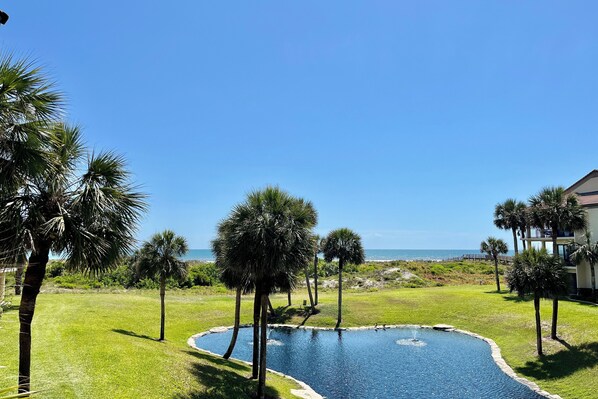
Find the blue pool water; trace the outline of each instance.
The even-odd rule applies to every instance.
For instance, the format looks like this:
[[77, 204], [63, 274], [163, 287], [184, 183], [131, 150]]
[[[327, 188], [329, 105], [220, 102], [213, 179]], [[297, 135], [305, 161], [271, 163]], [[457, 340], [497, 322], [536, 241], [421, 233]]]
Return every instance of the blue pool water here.
[[[330, 399], [365, 398], [397, 398], [414, 399], [419, 398], [500, 399], [540, 399], [539, 395], [504, 374], [492, 360], [489, 345], [483, 341], [463, 334], [422, 329], [403, 328], [382, 330], [334, 331], [292, 329], [278, 329], [271, 329], [267, 357], [268, 367], [302, 380], [323, 396]], [[228, 346], [232, 331], [224, 333], [214, 333], [196, 339], [197, 347], [222, 354]], [[250, 328], [241, 328], [233, 357], [251, 362], [252, 348], [252, 332]], [[417, 341], [412, 341], [415, 333]]]

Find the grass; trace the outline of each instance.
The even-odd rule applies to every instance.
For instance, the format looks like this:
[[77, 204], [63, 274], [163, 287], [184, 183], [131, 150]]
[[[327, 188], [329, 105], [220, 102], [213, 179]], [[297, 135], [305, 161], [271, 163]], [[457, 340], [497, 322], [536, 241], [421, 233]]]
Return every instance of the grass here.
[[[252, 383], [246, 380], [250, 370], [245, 366], [195, 352], [186, 346], [187, 337], [215, 326], [232, 324], [234, 299], [232, 295], [189, 290], [167, 292], [167, 342], [161, 343], [154, 340], [159, 328], [159, 305], [157, 291], [133, 291], [125, 293], [61, 293], [40, 295], [34, 324], [33, 365], [33, 389], [44, 389], [43, 397], [54, 398], [217, 398], [242, 398], [252, 391]], [[539, 359], [535, 356], [535, 339], [532, 303], [507, 293], [496, 294], [491, 285], [471, 285], [405, 289], [383, 289], [376, 291], [349, 291], [344, 294], [344, 327], [383, 324], [426, 324], [447, 323], [494, 339], [501, 348], [505, 360], [517, 373], [539, 383], [542, 388], [566, 398], [594, 398], [598, 381], [598, 307], [579, 303], [561, 301], [560, 314], [559, 341], [545, 340], [546, 357]], [[336, 322], [336, 290], [320, 290], [320, 312], [305, 320], [299, 308], [286, 308], [286, 295], [277, 295], [272, 300], [282, 322], [322, 326], [334, 326]], [[0, 323], [1, 364], [8, 367], [0, 370], [0, 386], [15, 385], [18, 327], [16, 310], [6, 312]], [[295, 384], [270, 375], [271, 395], [290, 399], [289, 391]], [[541, 302], [545, 336], [549, 336], [550, 302]], [[244, 298], [242, 322], [250, 322], [251, 298]], [[293, 294], [293, 303], [302, 303], [306, 296], [303, 291]]]
[[[34, 389], [43, 391], [42, 398], [163, 398], [184, 399], [249, 397], [255, 389], [255, 382], [246, 379], [252, 372], [246, 365], [203, 354], [189, 348], [186, 342], [191, 335], [218, 325], [231, 325], [234, 297], [226, 295], [199, 295], [193, 290], [178, 295], [168, 291], [166, 298], [167, 308], [166, 342], [155, 341], [159, 330], [159, 299], [157, 291], [136, 291], [127, 293], [65, 293], [40, 295], [33, 324], [32, 377]], [[17, 373], [18, 318], [16, 309], [5, 312], [0, 322], [0, 366], [8, 366], [0, 371], [0, 387], [15, 385]], [[299, 388], [295, 383], [274, 375], [268, 375], [269, 395], [274, 397], [291, 398], [290, 390]], [[247, 310], [251, 302], [248, 298], [244, 305]], [[243, 322], [250, 322], [246, 316]]]

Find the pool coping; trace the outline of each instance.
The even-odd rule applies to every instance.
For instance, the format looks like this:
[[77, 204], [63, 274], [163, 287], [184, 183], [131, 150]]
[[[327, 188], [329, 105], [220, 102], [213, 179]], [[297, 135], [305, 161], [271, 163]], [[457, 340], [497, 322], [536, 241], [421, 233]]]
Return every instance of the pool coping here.
[[[461, 333], [484, 341], [490, 346], [492, 358], [496, 364], [507, 376], [524, 385], [539, 395], [549, 399], [563, 399], [558, 395], [552, 394], [540, 388], [539, 385], [523, 377], [518, 376], [502, 357], [500, 348], [494, 340], [466, 330], [459, 329], [449, 325], [442, 324], [438, 324], [434, 326], [405, 324], [401, 325], [381, 325], [340, 328], [309, 326], [301, 326], [289, 324], [268, 324], [268, 327], [275, 328], [302, 329], [306, 330], [341, 331], [382, 329], [414, 328], [427, 329], [433, 329], [441, 331]], [[297, 390], [291, 390], [291, 394], [304, 399], [325, 399], [306, 383], [286, 374], [268, 368], [267, 370], [272, 373], [296, 382], [303, 389]], [[233, 326], [222, 326], [212, 328], [207, 331], [201, 332], [190, 337], [187, 342], [189, 346], [199, 351], [218, 357], [222, 357], [222, 355], [197, 347], [195, 343], [196, 339], [209, 334], [225, 332], [235, 327]], [[239, 359], [231, 358], [248, 365], [252, 365], [252, 363]], [[253, 324], [243, 324], [239, 327], [251, 327]]]

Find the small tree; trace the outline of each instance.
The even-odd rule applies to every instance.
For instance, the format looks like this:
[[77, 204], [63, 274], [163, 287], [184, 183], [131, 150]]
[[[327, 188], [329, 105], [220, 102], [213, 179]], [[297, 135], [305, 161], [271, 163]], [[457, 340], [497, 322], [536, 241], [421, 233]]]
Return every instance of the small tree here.
[[533, 294], [535, 315], [536, 337], [537, 352], [539, 356], [543, 356], [541, 325], [540, 312], [540, 298], [551, 298], [556, 292], [560, 292], [566, 284], [566, 275], [567, 273], [562, 264], [558, 259], [550, 255], [544, 250], [539, 251], [531, 247], [515, 257], [513, 266], [508, 271], [506, 277], [507, 283], [511, 291], [515, 291], [522, 297], [527, 294]]
[[508, 253], [508, 248], [506, 243], [502, 239], [498, 239], [494, 237], [488, 237], [486, 241], [483, 241], [480, 245], [480, 252], [485, 253], [493, 259], [495, 267], [495, 276], [496, 280], [497, 292], [501, 291], [500, 287], [500, 283], [498, 267], [498, 257], [500, 254], [504, 254]]
[[585, 242], [580, 244], [578, 243], [574, 243], [572, 257], [575, 261], [578, 264], [584, 261], [588, 262], [590, 268], [592, 292], [592, 298], [595, 303], [596, 301], [596, 282], [595, 267], [598, 263], [598, 242], [591, 242], [591, 235], [589, 231], [586, 231], [585, 236]]
[[342, 319], [342, 272], [345, 264], [349, 263], [356, 264], [362, 264], [365, 260], [365, 253], [361, 242], [361, 238], [358, 234], [347, 228], [340, 228], [329, 233], [325, 240], [323, 251], [326, 262], [330, 262], [337, 257], [339, 264], [339, 275], [338, 298], [338, 312], [336, 329], [340, 326]]
[[136, 256], [136, 264], [137, 270], [140, 276], [149, 278], [159, 282], [161, 305], [161, 310], [160, 341], [165, 340], [165, 299], [166, 279], [173, 278], [179, 280], [183, 280], [187, 274], [187, 265], [179, 259], [188, 252], [188, 245], [186, 239], [181, 236], [177, 236], [172, 230], [166, 230], [161, 233], [154, 234], [151, 239], [143, 244]]

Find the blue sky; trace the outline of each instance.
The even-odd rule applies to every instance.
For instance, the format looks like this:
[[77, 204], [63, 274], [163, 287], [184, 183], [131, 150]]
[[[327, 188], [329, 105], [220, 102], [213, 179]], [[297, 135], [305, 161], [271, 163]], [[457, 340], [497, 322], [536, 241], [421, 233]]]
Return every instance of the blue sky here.
[[510, 196], [524, 200], [546, 185], [568, 185], [598, 166], [598, 23], [598, 3], [591, 1], [435, 1], [401, 2], [393, 1], [209, 2], [187, 1], [11, 1], [0, 4], [12, 19], [0, 29], [0, 48], [5, 52], [37, 58], [69, 97], [69, 120], [83, 125], [88, 144], [96, 149], [113, 149], [125, 155], [137, 180], [150, 195], [150, 209], [138, 233], [141, 240], [167, 227], [187, 237], [192, 248], [207, 248], [218, 221], [251, 190], [273, 184], [312, 201], [319, 212], [319, 234], [344, 225], [362, 234], [366, 248], [476, 248], [490, 233], [510, 240], [510, 235], [496, 230], [491, 222], [494, 205]]

